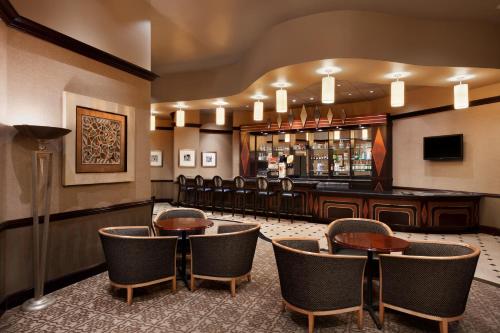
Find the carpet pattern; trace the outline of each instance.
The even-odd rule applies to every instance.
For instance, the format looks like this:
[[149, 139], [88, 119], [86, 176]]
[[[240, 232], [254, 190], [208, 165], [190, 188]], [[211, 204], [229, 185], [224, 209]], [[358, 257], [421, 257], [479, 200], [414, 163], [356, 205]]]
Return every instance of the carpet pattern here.
[[[307, 320], [305, 316], [288, 312], [281, 313], [281, 297], [275, 260], [271, 244], [259, 239], [252, 274], [252, 282], [241, 281], [238, 285], [236, 298], [231, 298], [228, 284], [219, 282], [203, 281], [195, 292], [188, 291], [179, 280], [177, 293], [170, 292], [170, 283], [134, 290], [134, 303], [127, 307], [124, 291], [111, 292], [106, 272], [52, 293], [57, 302], [47, 309], [37, 312], [23, 312], [19, 307], [9, 310], [1, 319], [0, 332], [35, 332], [39, 333], [72, 332], [120, 333], [133, 332], [301, 332], [307, 331]], [[450, 324], [450, 332], [498, 332], [500, 321], [498, 314], [500, 307], [500, 289], [491, 285], [474, 281], [472, 287], [465, 316], [462, 321]], [[438, 323], [394, 312], [388, 311], [386, 315], [386, 322], [383, 330], [377, 330], [373, 322], [365, 311], [364, 332], [439, 332]], [[344, 314], [336, 316], [319, 318], [316, 321], [317, 332], [358, 332], [355, 314]]]

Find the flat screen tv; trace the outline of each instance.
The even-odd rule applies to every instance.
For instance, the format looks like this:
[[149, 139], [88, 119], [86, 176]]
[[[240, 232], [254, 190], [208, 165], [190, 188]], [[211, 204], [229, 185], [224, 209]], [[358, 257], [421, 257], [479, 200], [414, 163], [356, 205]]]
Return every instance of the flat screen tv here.
[[423, 137], [423, 152], [424, 160], [438, 160], [436, 161], [445, 160], [463, 160], [463, 134], [454, 134], [452, 135], [448, 135], [428, 137]]

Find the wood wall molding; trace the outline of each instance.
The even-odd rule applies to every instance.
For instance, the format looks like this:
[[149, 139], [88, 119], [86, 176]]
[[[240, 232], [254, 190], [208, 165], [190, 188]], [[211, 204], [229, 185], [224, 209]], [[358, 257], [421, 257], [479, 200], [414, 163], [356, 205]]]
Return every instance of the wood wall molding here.
[[97, 61], [116, 68], [151, 82], [160, 76], [151, 71], [85, 43], [40, 24], [23, 16], [18, 13], [9, 0], [0, 0], [0, 18], [4, 21], [7, 26], [14, 28], [31, 35]]
[[208, 129], [200, 129], [200, 133], [217, 134], [231, 134], [232, 136], [233, 130], [226, 130]]
[[[452, 105], [446, 105], [437, 107], [410, 112], [390, 116], [390, 120], [396, 120], [415, 117], [427, 115], [437, 113], [449, 111], [455, 111], [454, 106]], [[470, 101], [469, 107], [473, 107], [478, 106], [500, 102], [500, 96], [494, 96]]]
[[[112, 212], [121, 210], [135, 208], [150, 205], [152, 204], [152, 200], [146, 200], [142, 201], [132, 202], [118, 204], [105, 207], [93, 208], [50, 214], [50, 222], [53, 222], [76, 218], [93, 215]], [[28, 218], [23, 218], [11, 220], [7, 220], [0, 224], [0, 232], [9, 229], [13, 229], [32, 225], [32, 217], [26, 217]], [[39, 223], [41, 224], [43, 223], [43, 219], [40, 216]]]
[[167, 180], [151, 180], [152, 184], [153, 182], [157, 182], [162, 183], [162, 182], [167, 183], [174, 182], [174, 181], [173, 179], [169, 179]]
[[[441, 191], [454, 192], [467, 192], [469, 191], [461, 191], [453, 190], [441, 189], [423, 188], [413, 187], [397, 186], [393, 186], [393, 189], [414, 190], [413, 191], [431, 191], [437, 192]], [[486, 193], [478, 192], [468, 192], [471, 193], [474, 195], [479, 195], [479, 196], [495, 198], [500, 198], [500, 194]]]

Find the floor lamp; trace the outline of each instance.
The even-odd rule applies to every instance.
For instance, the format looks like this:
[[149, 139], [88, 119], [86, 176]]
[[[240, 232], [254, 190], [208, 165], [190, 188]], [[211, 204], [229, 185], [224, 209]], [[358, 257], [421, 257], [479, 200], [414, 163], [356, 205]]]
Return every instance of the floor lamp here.
[[[32, 156], [32, 205], [33, 227], [33, 261], [34, 283], [34, 298], [30, 299], [23, 303], [22, 309], [26, 311], [37, 311], [45, 308], [54, 303], [54, 299], [49, 296], [44, 296], [44, 290], [46, 261], [49, 231], [49, 225], [53, 163], [53, 153], [47, 150], [47, 144], [52, 140], [58, 139], [72, 131], [64, 128], [43, 126], [27, 125], [13, 125], [22, 134], [38, 141], [38, 149], [33, 151]], [[39, 217], [39, 205], [41, 201], [43, 212], [42, 210], [43, 229], [40, 234]], [[39, 196], [39, 190], [41, 184], [41, 193]]]

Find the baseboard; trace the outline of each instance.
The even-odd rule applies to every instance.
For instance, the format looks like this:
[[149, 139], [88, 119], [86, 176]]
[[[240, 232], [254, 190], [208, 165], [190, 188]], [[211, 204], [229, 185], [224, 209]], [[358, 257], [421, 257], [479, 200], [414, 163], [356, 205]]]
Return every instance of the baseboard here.
[[155, 198], [155, 203], [166, 203], [164, 202], [172, 204], [173, 203], [173, 199], [171, 198]]
[[480, 225], [479, 228], [479, 232], [496, 236], [500, 236], [500, 229], [495, 227]]
[[[105, 262], [95, 265], [76, 272], [71, 273], [66, 275], [46, 282], [45, 285], [45, 294], [47, 294], [63, 288], [80, 281], [101, 273], [107, 270], [107, 266]], [[1, 308], [0, 315], [7, 310], [20, 305], [25, 301], [33, 297], [34, 288], [22, 290], [6, 296], [0, 304]]]

